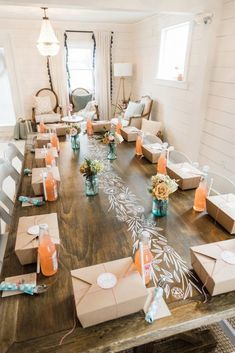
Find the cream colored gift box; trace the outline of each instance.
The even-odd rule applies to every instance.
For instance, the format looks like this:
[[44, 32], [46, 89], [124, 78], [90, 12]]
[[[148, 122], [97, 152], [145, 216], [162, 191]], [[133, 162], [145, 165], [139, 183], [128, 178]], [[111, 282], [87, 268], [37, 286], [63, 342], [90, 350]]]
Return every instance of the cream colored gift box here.
[[159, 143], [152, 143], [154, 144], [150, 144], [144, 145], [142, 146], [142, 150], [144, 157], [152, 163], [157, 163], [162, 151], [162, 145]]
[[43, 146], [47, 146], [48, 143], [50, 143], [50, 133], [39, 133], [36, 138], [36, 143], [35, 147], [39, 148], [43, 148]]
[[129, 126], [125, 127], [124, 127], [120, 129], [121, 133], [122, 136], [124, 140], [128, 142], [132, 142], [136, 141], [138, 134], [138, 133], [140, 130], [135, 127]]
[[172, 179], [176, 179], [177, 183], [178, 184], [180, 189], [185, 190], [194, 189], [198, 187], [200, 182], [201, 177], [201, 173], [199, 169], [196, 168], [189, 163], [185, 162], [186, 163], [172, 163], [168, 165], [167, 166], [167, 173]]
[[206, 206], [208, 214], [212, 217], [220, 224], [231, 234], [235, 234], [235, 195], [233, 194], [222, 194], [220, 195], [208, 196], [206, 200]]
[[65, 136], [66, 134], [66, 133], [68, 126], [64, 123], [59, 123], [55, 124], [48, 124], [44, 126], [46, 126], [47, 132], [54, 131], [55, 131], [58, 137], [61, 136]]
[[92, 121], [93, 132], [96, 133], [101, 132], [105, 132], [110, 130], [111, 128], [111, 122], [103, 120], [99, 120], [101, 121]]
[[196, 246], [190, 248], [192, 265], [194, 270], [211, 295], [216, 295], [228, 292], [235, 290], [235, 239]]
[[[88, 327], [103, 322], [134, 313], [142, 309], [143, 309], [147, 296], [147, 291], [143, 283], [141, 276], [135, 268], [131, 257], [121, 259], [71, 271], [72, 281], [77, 315], [83, 327]], [[103, 289], [98, 286], [97, 281], [98, 275], [107, 272], [114, 274], [117, 278], [117, 283], [112, 289]]]
[[[43, 173], [47, 173], [47, 169], [45, 168], [33, 168], [32, 171], [32, 187], [35, 195], [38, 196], [42, 195], [44, 194], [43, 185], [43, 179], [42, 177]], [[58, 167], [51, 167], [51, 171], [55, 180], [57, 181], [58, 189], [60, 185], [60, 175]]]
[[50, 213], [52, 214], [36, 215], [38, 216], [20, 217], [19, 220], [18, 227], [16, 237], [15, 252], [21, 264], [24, 265], [33, 263], [37, 262], [37, 249], [39, 245], [39, 240], [37, 236], [28, 234], [28, 229], [32, 226], [46, 223], [48, 225], [51, 238], [55, 245], [59, 245], [60, 243], [59, 231], [57, 215], [56, 213]]
[[[43, 148], [36, 148], [35, 151], [35, 161], [36, 165], [38, 168], [42, 168], [46, 167], [45, 158], [45, 154], [46, 156], [47, 149]], [[57, 164], [58, 154], [57, 149], [54, 147], [52, 147], [51, 150], [54, 157], [56, 161], [56, 165]]]

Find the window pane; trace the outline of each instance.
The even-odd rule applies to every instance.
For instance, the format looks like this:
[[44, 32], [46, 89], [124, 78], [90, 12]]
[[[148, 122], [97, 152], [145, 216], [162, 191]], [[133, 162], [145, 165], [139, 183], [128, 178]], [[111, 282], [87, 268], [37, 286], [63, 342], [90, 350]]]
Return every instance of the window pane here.
[[16, 121], [11, 92], [9, 80], [5, 61], [4, 54], [4, 49], [0, 47], [0, 93], [1, 91], [0, 98], [0, 125], [4, 125], [9, 126], [14, 125]]
[[69, 48], [68, 56], [68, 60], [69, 68], [74, 69], [92, 69], [92, 63], [93, 59], [92, 54], [92, 49], [86, 48]]
[[187, 49], [188, 45], [189, 29], [190, 23], [185, 23], [180, 25], [172, 27], [167, 28], [162, 30], [161, 39], [160, 55], [160, 59], [158, 73], [158, 78], [173, 80], [183, 80], [185, 75], [185, 69]]
[[80, 88], [84, 88], [92, 92], [93, 92], [93, 74], [92, 70], [71, 70], [70, 73], [71, 77], [70, 80], [71, 88], [72, 90], [79, 87]]

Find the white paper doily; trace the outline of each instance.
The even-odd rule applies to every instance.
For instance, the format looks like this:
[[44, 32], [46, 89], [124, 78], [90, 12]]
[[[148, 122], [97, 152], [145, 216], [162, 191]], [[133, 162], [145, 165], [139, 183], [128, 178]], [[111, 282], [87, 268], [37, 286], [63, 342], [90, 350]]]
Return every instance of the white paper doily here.
[[116, 284], [117, 283], [117, 279], [115, 275], [111, 273], [107, 272], [100, 274], [97, 279], [97, 283], [100, 288], [105, 289], [109, 289], [113, 288]]

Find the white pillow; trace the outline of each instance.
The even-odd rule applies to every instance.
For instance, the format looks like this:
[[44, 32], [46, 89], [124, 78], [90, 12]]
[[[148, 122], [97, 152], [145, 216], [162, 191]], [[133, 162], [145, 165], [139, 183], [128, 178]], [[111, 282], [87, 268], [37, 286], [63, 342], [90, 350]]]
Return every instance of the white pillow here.
[[141, 115], [144, 109], [144, 104], [130, 101], [124, 115], [124, 119], [129, 120], [131, 116], [132, 117], [137, 115]]
[[53, 109], [52, 109], [50, 96], [36, 96], [35, 99], [35, 113], [38, 115], [42, 114], [51, 113]]
[[157, 135], [157, 133], [161, 130], [161, 126], [162, 126], [161, 122], [157, 121], [148, 120], [144, 118], [142, 118], [141, 132], [142, 131], [146, 133], [149, 133], [153, 135]]

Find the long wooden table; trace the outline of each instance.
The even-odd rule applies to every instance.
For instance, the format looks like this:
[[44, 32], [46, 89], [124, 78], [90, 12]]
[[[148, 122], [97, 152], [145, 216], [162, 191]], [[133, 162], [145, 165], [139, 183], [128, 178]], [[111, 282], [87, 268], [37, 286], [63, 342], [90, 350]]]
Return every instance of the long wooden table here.
[[[186, 331], [230, 317], [235, 316], [235, 292], [217, 296], [204, 303], [202, 296], [198, 293], [185, 300], [167, 300], [172, 316], [155, 321], [151, 326], [145, 322], [143, 313], [138, 313], [89, 328], [83, 329], [77, 319], [75, 330], [59, 345], [61, 338], [74, 326], [75, 312], [70, 270], [132, 255], [132, 241], [125, 223], [118, 220], [113, 211], [107, 212], [109, 205], [107, 195], [101, 191], [96, 197], [86, 197], [84, 193], [84, 181], [79, 172], [79, 165], [87, 153], [87, 137], [82, 135], [80, 152], [74, 153], [68, 141], [61, 142], [61, 151], [59, 159], [59, 166], [61, 177], [60, 195], [57, 202], [47, 203], [41, 207], [22, 207], [18, 200], [16, 204], [1, 279], [11, 276], [26, 273], [35, 272], [35, 265], [21, 266], [14, 252], [15, 238], [19, 217], [46, 213], [57, 212], [62, 243], [59, 260], [59, 271], [55, 276], [46, 279], [39, 275], [39, 283], [47, 283], [49, 288], [46, 293], [36, 296], [21, 295], [0, 299], [0, 352], [72, 352], [81, 353], [116, 352]], [[158, 226], [163, 228], [162, 234], [167, 237], [168, 242], [190, 266], [189, 247], [194, 245], [232, 238], [206, 214], [198, 214], [192, 210], [194, 191], [178, 191], [170, 197], [168, 216], [157, 221]], [[147, 214], [151, 215], [151, 197], [147, 191], [150, 179], [155, 172], [155, 166], [150, 164], [144, 159], [138, 159], [134, 154], [134, 144], [122, 143], [118, 148], [118, 159], [112, 162], [113, 168], [140, 200]], [[21, 195], [32, 195], [31, 178], [24, 175], [20, 191]], [[25, 159], [25, 167], [31, 168], [35, 166], [34, 155], [28, 152]]]

